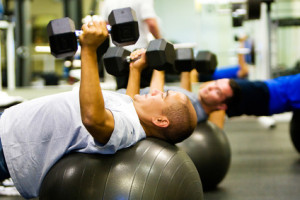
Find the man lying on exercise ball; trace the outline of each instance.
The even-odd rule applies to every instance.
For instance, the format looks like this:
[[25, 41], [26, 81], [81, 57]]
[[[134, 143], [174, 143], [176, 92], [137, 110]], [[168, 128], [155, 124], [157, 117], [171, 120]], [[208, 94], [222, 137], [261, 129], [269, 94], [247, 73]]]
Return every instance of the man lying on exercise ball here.
[[[190, 93], [186, 91], [191, 91], [191, 85], [189, 72], [181, 72], [181, 87], [187, 90], [182, 92], [185, 92], [191, 100], [196, 110], [198, 117], [201, 116], [199, 113], [203, 116], [202, 120], [208, 119], [219, 126], [222, 129], [224, 125], [225, 113], [230, 117], [245, 115], [264, 116], [269, 116], [275, 114], [292, 111], [300, 109], [300, 91], [298, 87], [300, 83], [300, 74], [279, 77], [277, 78], [261, 81], [255, 81], [236, 79], [221, 79], [205, 83], [201, 85], [197, 93], [197, 94]], [[171, 89], [176, 90], [176, 88], [170, 87], [165, 87], [165, 89]], [[179, 87], [177, 90], [183, 91]], [[214, 111], [222, 110], [218, 112], [214, 112]]]
[[83, 34], [79, 36], [81, 47], [81, 81], [79, 90], [61, 93], [24, 102], [5, 110], [1, 116], [0, 125], [0, 180], [11, 177], [17, 189], [24, 198], [33, 198], [38, 196], [41, 183], [50, 168], [63, 156], [71, 152], [113, 154], [118, 150], [133, 145], [140, 140], [146, 137], [156, 137], [172, 143], [180, 142], [191, 134], [196, 126], [196, 114], [190, 101], [183, 93], [171, 91], [165, 93], [155, 90], [150, 95], [138, 95], [141, 70], [146, 67], [145, 54], [143, 50], [132, 53], [130, 58], [138, 60], [131, 62], [129, 80], [126, 95], [110, 91], [102, 91], [99, 78], [96, 49], [108, 36], [106, 23], [102, 21], [96, 21], [82, 26]]
[[[268, 116], [281, 113], [298, 110], [300, 109], [300, 91], [298, 87], [300, 83], [300, 74], [295, 74], [262, 81], [236, 80], [230, 80], [235, 82], [240, 88], [240, 94], [239, 101], [237, 101], [235, 105], [228, 106], [226, 113], [228, 117], [232, 117], [244, 115], [264, 116]], [[225, 112], [219, 112], [214, 114], [213, 120], [217, 123], [222, 124], [224, 121]], [[224, 80], [230, 81], [228, 78]]]
[[[180, 91], [186, 94], [190, 99], [196, 111], [199, 123], [208, 119], [217, 125], [221, 128], [224, 128], [225, 110], [229, 117], [244, 115], [266, 116], [300, 109], [300, 90], [297, 88], [300, 83], [300, 74], [285, 76], [280, 77], [263, 81], [255, 81], [236, 79], [230, 79], [226, 78], [207, 82], [201, 85], [197, 93], [191, 92], [191, 79], [190, 72], [182, 72], [181, 75], [180, 87], [169, 86], [165, 86], [164, 90], [170, 89], [176, 91]], [[152, 78], [157, 77], [150, 83], [153, 84], [164, 83], [164, 71], [156, 71]], [[151, 88], [145, 88], [141, 90], [141, 94], [145, 94], [149, 92]], [[124, 92], [124, 90], [119, 90], [119, 92]]]
[[[197, 119], [198, 123], [202, 122], [207, 120], [210, 113], [214, 111], [221, 110], [226, 110], [228, 105], [231, 105], [238, 98], [239, 88], [236, 82], [232, 81], [226, 82], [230, 79], [221, 79], [214, 82], [213, 81], [203, 84], [200, 88], [198, 94], [193, 92], [192, 93], [191, 78], [190, 72], [181, 72], [180, 77], [180, 87], [174, 86], [164, 86], [165, 82], [165, 71], [160, 71], [154, 70], [152, 76], [150, 87], [143, 88], [140, 92], [142, 94], [146, 94], [150, 93], [155, 88], [160, 88], [161, 91], [166, 91], [170, 90], [177, 91], [181, 92], [188, 96], [192, 103], [197, 114]], [[116, 91], [125, 94], [127, 89], [121, 89]], [[234, 95], [232, 94], [237, 93]]]
[[[228, 105], [235, 104], [235, 102], [239, 97], [239, 86], [232, 79], [227, 83], [228, 80], [222, 79], [211, 83], [203, 84], [200, 89], [198, 94], [192, 92], [191, 82], [195, 82], [195, 74], [195, 69], [190, 72], [181, 72], [180, 77], [180, 87], [168, 86], [163, 87], [165, 82], [165, 72], [159, 71], [154, 70], [151, 81], [150, 87], [145, 88], [141, 89], [141, 94], [146, 94], [150, 92], [152, 88], [161, 88], [162, 91], [172, 90], [181, 92], [187, 95], [193, 104], [197, 114], [198, 122], [201, 122], [207, 120], [209, 116], [213, 111], [220, 110], [227, 110]], [[248, 67], [243, 54], [239, 55], [239, 67], [234, 67], [234, 69], [230, 69], [228, 74], [228, 70], [225, 72], [219, 73], [218, 79], [222, 76], [245, 78], [248, 73]], [[241, 37], [239, 41], [242, 48], [247, 37]], [[224, 126], [214, 119], [214, 122], [222, 128]], [[121, 93], [126, 93], [126, 89], [121, 89], [117, 91]], [[198, 76], [197, 72], [196, 76]]]

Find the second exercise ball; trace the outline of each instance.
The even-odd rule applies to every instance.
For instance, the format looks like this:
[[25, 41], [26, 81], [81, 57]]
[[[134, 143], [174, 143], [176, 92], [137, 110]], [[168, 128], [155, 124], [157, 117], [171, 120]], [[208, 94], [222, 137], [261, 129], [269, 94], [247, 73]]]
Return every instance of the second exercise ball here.
[[290, 135], [292, 143], [296, 150], [300, 153], [300, 110], [297, 110], [293, 112], [293, 114], [292, 119], [290, 123]]
[[201, 181], [196, 168], [192, 161], [186, 153], [175, 146], [154, 138], [148, 138], [139, 142], [132, 147], [118, 151], [115, 155], [110, 155], [74, 153], [67, 155], [57, 162], [48, 173], [44, 179], [40, 191], [40, 200], [47, 200], [120, 200], [137, 199], [144, 200], [149, 199], [162, 200], [194, 200], [203, 200], [203, 191]]
[[231, 151], [230, 147], [229, 142], [225, 133], [219, 128], [214, 124], [210, 122], [204, 122], [197, 125], [197, 127], [192, 135], [188, 138], [182, 142], [176, 145], [186, 151], [187, 153], [193, 161], [199, 173], [204, 190], [210, 190], [215, 188], [224, 178], [228, 172], [231, 160]]

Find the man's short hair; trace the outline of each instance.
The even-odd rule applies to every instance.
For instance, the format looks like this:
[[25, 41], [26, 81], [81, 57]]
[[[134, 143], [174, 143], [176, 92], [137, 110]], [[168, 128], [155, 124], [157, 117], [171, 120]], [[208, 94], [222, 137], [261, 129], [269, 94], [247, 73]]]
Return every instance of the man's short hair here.
[[[168, 127], [163, 129], [163, 134], [167, 141], [174, 144], [182, 141], [190, 136], [193, 132], [196, 127], [197, 122], [193, 119], [190, 111], [188, 106], [188, 102], [184, 103], [182, 102], [178, 102], [174, 104], [163, 110], [163, 114], [167, 116], [169, 120], [170, 124]], [[187, 97], [187, 101], [191, 101], [188, 99]]]
[[224, 102], [228, 107], [231, 107], [238, 104], [240, 102], [241, 98], [241, 89], [240, 87], [234, 79], [229, 79], [229, 85], [233, 93], [231, 97], [227, 98]]

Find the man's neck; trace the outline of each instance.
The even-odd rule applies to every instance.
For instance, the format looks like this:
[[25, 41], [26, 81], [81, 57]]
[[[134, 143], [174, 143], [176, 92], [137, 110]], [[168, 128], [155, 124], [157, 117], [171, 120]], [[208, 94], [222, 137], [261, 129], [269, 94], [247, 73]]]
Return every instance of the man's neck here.
[[139, 118], [140, 123], [143, 128], [145, 132], [147, 137], [151, 137], [152, 136], [151, 132], [152, 132], [149, 127], [149, 126], [146, 121], [147, 121], [147, 118], [146, 120], [143, 112], [141, 108], [135, 104], [135, 102], [133, 99], [133, 104], [137, 113], [137, 114]]
[[200, 103], [203, 109], [207, 115], [208, 115], [212, 112], [216, 110], [210, 107], [212, 106], [208, 106], [204, 103], [203, 102], [202, 100], [201, 102], [201, 98], [198, 98], [198, 100]]

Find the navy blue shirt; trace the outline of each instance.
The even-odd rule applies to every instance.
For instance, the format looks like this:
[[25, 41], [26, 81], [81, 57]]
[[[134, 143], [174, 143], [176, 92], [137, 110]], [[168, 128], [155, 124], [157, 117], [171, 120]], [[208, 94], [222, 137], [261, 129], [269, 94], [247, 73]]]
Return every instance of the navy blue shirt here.
[[226, 111], [227, 115], [230, 117], [239, 116], [245, 114], [245, 115], [266, 116], [270, 115], [269, 112], [269, 97], [270, 99], [269, 89], [267, 85], [264, 81], [252, 81], [240, 79], [236, 79], [237, 84], [240, 86], [241, 90], [241, 99], [239, 103], [229, 107]]

